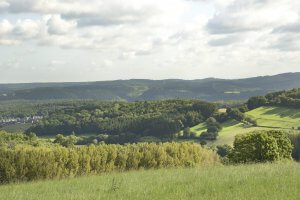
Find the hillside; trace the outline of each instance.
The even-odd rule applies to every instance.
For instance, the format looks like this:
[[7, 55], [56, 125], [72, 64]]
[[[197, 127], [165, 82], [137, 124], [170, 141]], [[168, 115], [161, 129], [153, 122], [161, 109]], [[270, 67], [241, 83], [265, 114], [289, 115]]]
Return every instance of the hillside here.
[[275, 128], [292, 129], [294, 127], [296, 130], [300, 125], [300, 109], [291, 109], [282, 107], [268, 106], [263, 106], [245, 113], [249, 116], [254, 119], [256, 119], [259, 126], [263, 126], [273, 128]]
[[195, 200], [218, 199], [230, 200], [247, 199], [284, 199], [295, 200], [299, 198], [300, 193], [299, 189], [300, 185], [300, 165], [297, 163], [289, 163], [285, 164], [267, 164], [251, 165], [229, 166], [222, 166], [210, 168], [170, 169], [142, 171], [136, 171], [99, 176], [86, 177], [64, 180], [44, 181], [27, 184], [13, 184], [4, 186], [0, 186], [0, 198], [8, 200], [38, 200], [42, 199], [47, 200], [55, 200], [59, 199], [70, 200], [80, 200], [91, 199], [96, 200], [100, 199], [113, 200], [117, 199], [130, 200], [138, 200], [142, 199], [157, 200], [167, 200], [172, 199], [176, 200], [185, 199]]
[[[252, 131], [259, 130], [267, 130], [272, 129], [272, 130], [276, 129], [285, 130], [290, 131], [288, 130], [298, 129], [300, 126], [300, 109], [296, 109], [284, 107], [268, 106], [263, 106], [250, 111], [245, 113], [247, 117], [248, 116], [257, 121], [257, 127], [247, 126], [242, 123], [232, 119], [225, 122], [221, 123], [222, 129], [219, 133], [217, 140], [209, 143], [211, 145], [220, 145], [227, 144], [232, 145], [235, 136], [239, 134], [244, 134]], [[205, 122], [197, 125], [191, 128], [191, 132], [192, 131], [199, 135], [206, 130]]]
[[264, 95], [270, 92], [300, 87], [300, 73], [287, 73], [278, 75], [231, 80], [210, 78], [198, 80], [181, 80], [177, 79], [161, 80], [147, 80], [141, 79], [125, 80], [72, 83], [39, 83], [17, 84], [0, 84], [0, 101], [7, 100], [38, 100], [61, 99], [88, 99], [119, 100], [131, 101], [140, 100], [154, 100], [176, 98], [194, 98], [212, 101], [223, 100], [245, 100], [252, 96]]

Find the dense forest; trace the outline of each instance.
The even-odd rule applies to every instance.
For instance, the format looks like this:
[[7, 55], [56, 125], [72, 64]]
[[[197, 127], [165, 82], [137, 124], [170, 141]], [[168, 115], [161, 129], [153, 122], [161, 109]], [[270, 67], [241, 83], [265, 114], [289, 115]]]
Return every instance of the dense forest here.
[[114, 135], [127, 134], [127, 138], [130, 134], [146, 136], [153, 136], [162, 138], [171, 137], [176, 133], [185, 128], [194, 126], [204, 121], [213, 115], [217, 109], [215, 104], [197, 100], [166, 100], [164, 101], [143, 101], [127, 103], [128, 102], [92, 102], [84, 104], [77, 104], [57, 110], [51, 113], [37, 124], [30, 128], [27, 132], [33, 132], [39, 135], [52, 135], [61, 134], [65, 135], [78, 134], [82, 135], [87, 134], [103, 134]]

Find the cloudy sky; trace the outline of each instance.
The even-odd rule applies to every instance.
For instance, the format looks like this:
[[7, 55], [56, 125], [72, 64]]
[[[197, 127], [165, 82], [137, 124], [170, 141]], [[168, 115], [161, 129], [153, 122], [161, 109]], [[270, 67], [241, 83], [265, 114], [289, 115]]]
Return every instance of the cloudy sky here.
[[31, 82], [64, 81], [88, 81], [138, 78], [161, 79], [173, 78], [190, 79], [196, 79], [208, 77], [231, 78], [237, 78], [300, 71], [300, 0], [294, 0], [121, 0], [0, 0], [0, 82]]

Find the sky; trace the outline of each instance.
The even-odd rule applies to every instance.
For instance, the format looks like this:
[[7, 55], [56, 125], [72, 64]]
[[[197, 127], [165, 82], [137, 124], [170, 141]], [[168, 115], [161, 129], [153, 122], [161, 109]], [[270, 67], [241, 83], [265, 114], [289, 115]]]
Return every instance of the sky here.
[[300, 0], [294, 0], [120, 0], [0, 0], [0, 83], [93, 81], [127, 79], [168, 79], [172, 78], [187, 79], [198, 79], [212, 77], [231, 79], [300, 71]]

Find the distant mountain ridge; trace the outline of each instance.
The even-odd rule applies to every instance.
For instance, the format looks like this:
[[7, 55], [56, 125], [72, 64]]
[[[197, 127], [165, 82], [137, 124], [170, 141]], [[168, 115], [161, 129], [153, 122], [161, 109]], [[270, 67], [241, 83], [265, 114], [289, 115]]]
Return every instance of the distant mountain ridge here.
[[13, 84], [0, 84], [0, 101], [9, 100], [39, 100], [62, 99], [91, 99], [114, 100], [134, 101], [139, 100], [155, 100], [175, 98], [192, 98], [201, 99], [209, 101], [234, 100], [245, 100], [252, 96], [264, 95], [271, 92], [296, 88], [300, 88], [300, 72], [295, 73], [287, 73], [271, 76], [264, 76], [242, 79], [220, 79], [212, 78], [192, 80], [171, 79], [163, 80], [134, 79], [128, 80], [103, 81], [95, 82], [52, 83], [35, 83]]

